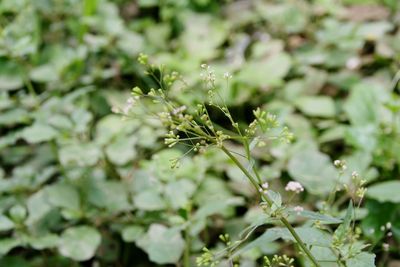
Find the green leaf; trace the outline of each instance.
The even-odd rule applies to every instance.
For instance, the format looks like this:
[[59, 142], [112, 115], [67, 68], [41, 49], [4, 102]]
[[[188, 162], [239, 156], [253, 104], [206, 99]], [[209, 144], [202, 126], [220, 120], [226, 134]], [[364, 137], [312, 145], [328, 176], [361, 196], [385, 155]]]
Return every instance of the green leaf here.
[[141, 248], [148, 254], [151, 261], [160, 264], [174, 264], [178, 262], [182, 255], [185, 243], [180, 233], [177, 229], [169, 228], [159, 224], [152, 224], [149, 229], [145, 236], [144, 236], [137, 241], [137, 245]]
[[332, 98], [323, 96], [306, 96], [298, 98], [295, 102], [295, 105], [305, 114], [309, 116], [319, 117], [326, 118], [330, 118], [335, 116], [336, 112], [335, 108], [335, 104]]
[[238, 75], [237, 78], [241, 81], [256, 87], [271, 86], [277, 86], [282, 84], [282, 79], [286, 76], [291, 66], [291, 58], [285, 53], [278, 53], [264, 60], [260, 61], [252, 61], [245, 65], [244, 66]]
[[0, 241], [0, 255], [4, 255], [6, 254], [14, 248], [20, 245], [20, 241], [16, 238], [5, 238], [1, 240]]
[[132, 206], [129, 201], [128, 191], [124, 184], [119, 182], [113, 181], [94, 181], [87, 186], [90, 188], [86, 188], [87, 196], [88, 200], [95, 206], [99, 207], [104, 208], [113, 213], [130, 210]]
[[362, 252], [351, 258], [347, 260], [346, 261], [346, 266], [357, 267], [375, 267], [375, 255], [370, 253]]
[[140, 238], [143, 235], [144, 231], [143, 227], [136, 225], [130, 225], [123, 228], [121, 233], [122, 235], [123, 240], [126, 242], [133, 242]]
[[49, 248], [52, 248], [57, 246], [59, 241], [60, 240], [58, 235], [54, 234], [48, 234], [44, 235], [36, 237], [30, 237], [29, 239], [29, 243], [33, 248], [37, 250], [41, 250]]
[[7, 217], [3, 215], [0, 215], [0, 231], [6, 231], [10, 230], [14, 228], [14, 222]]
[[359, 83], [352, 88], [350, 95], [346, 101], [344, 105], [344, 109], [348, 116], [352, 125], [357, 126], [364, 127], [369, 124], [376, 124], [379, 120], [379, 99], [378, 90], [377, 86], [372, 85], [367, 83]]
[[312, 149], [313, 150], [307, 149], [309, 150], [300, 150], [296, 152], [290, 160], [288, 165], [288, 169], [289, 173], [293, 179], [299, 182], [310, 192], [314, 194], [319, 194], [321, 195], [329, 193], [332, 189], [334, 187], [337, 175], [337, 172], [333, 166], [329, 157], [326, 155], [316, 150]]
[[156, 190], [150, 189], [144, 191], [139, 193], [135, 196], [134, 197], [134, 203], [137, 208], [144, 210], [160, 210], [165, 208], [166, 206], [164, 201]]
[[92, 166], [97, 163], [101, 156], [101, 151], [99, 147], [92, 143], [87, 143], [85, 144], [75, 144], [62, 147], [59, 151], [59, 158], [62, 165], [66, 166], [70, 165], [85, 166]]
[[346, 213], [346, 214], [343, 220], [343, 223], [335, 230], [334, 235], [337, 238], [338, 242], [342, 243], [345, 239], [350, 230], [350, 225], [353, 218], [354, 212], [353, 204], [352, 200], [350, 200]]
[[331, 216], [316, 212], [304, 210], [304, 211], [299, 212], [293, 211], [291, 211], [292, 214], [303, 217], [313, 220], [320, 221], [321, 223], [330, 224], [338, 224], [342, 222], [342, 220], [336, 218]]
[[26, 128], [22, 131], [21, 136], [23, 138], [28, 142], [33, 144], [51, 140], [57, 136], [57, 131], [53, 128], [50, 126], [42, 124], [37, 123], [27, 128]]
[[94, 228], [87, 226], [79, 226], [73, 227], [67, 229], [62, 233], [59, 245], [58, 246], [59, 252], [64, 256], [72, 259], [78, 261], [84, 261], [88, 260], [93, 257], [101, 241], [101, 236], [99, 232]]
[[106, 154], [112, 163], [119, 165], [123, 165], [127, 163], [133, 159], [136, 155], [136, 151], [134, 147], [136, 140], [135, 136], [129, 138], [119, 137], [106, 147]]
[[69, 209], [74, 210], [80, 210], [80, 199], [79, 194], [75, 187], [71, 186], [72, 185], [61, 183], [60, 183], [46, 187], [45, 191], [46, 193], [47, 200], [48, 200], [50, 204], [56, 207]]
[[165, 189], [165, 194], [166, 196], [169, 200], [173, 208], [178, 209], [178, 208], [182, 208], [187, 204], [194, 192], [196, 188], [193, 182], [189, 180], [184, 179], [180, 179], [182, 180], [175, 181], [168, 183], [168, 184]]
[[385, 202], [400, 203], [400, 181], [388, 181], [380, 183], [368, 187], [367, 194], [368, 197], [379, 201], [380, 202]]

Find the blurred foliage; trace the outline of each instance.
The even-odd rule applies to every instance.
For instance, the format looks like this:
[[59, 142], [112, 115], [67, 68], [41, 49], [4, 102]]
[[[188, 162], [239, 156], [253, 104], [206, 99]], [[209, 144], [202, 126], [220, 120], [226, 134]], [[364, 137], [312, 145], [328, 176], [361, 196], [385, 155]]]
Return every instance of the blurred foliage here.
[[[154, 60], [182, 73], [193, 93], [181, 100], [187, 103], [195, 102], [199, 83], [200, 63], [211, 63], [219, 76], [229, 70], [233, 75], [230, 86], [221, 88], [221, 94], [238, 119], [247, 123], [253, 107], [261, 105], [274, 114], [294, 132], [297, 141], [290, 145], [275, 144], [269, 152], [255, 149], [265, 177], [278, 191], [291, 178], [302, 183], [308, 192], [298, 202], [310, 209], [320, 209], [319, 197], [327, 195], [333, 185], [332, 161], [341, 156], [349, 166], [343, 179], [355, 170], [368, 181], [369, 188], [360, 224], [365, 240], [373, 244], [370, 249], [378, 255], [377, 261], [385, 266], [393, 259], [399, 258], [400, 223], [400, 114], [399, 80], [400, 52], [400, 3], [396, 0], [344, 0], [341, 5], [335, 0], [283, 1], [140, 0], [136, 1], [76, 0], [1, 0], [0, 5], [0, 252], [0, 266], [14, 267], [63, 266], [152, 266], [179, 262], [189, 239], [191, 255], [199, 255], [204, 245], [221, 247], [218, 235], [225, 232], [236, 238], [242, 229], [263, 218], [254, 200], [256, 196], [234, 165], [218, 153], [211, 151], [199, 156], [187, 157], [179, 170], [171, 170], [169, 160], [183, 154], [185, 150], [165, 150], [159, 138], [163, 133], [155, 123], [142, 117], [124, 121], [110, 111], [112, 106], [122, 106], [134, 84], [156, 85], [143, 74], [136, 61], [139, 51], [151, 54]], [[262, 232], [256, 231], [253, 242], [241, 249], [242, 266], [256, 266], [256, 261], [285, 248], [285, 243], [274, 239], [259, 242]], [[393, 236], [387, 236], [382, 227], [391, 221]], [[332, 213], [341, 214], [346, 205], [332, 207]], [[383, 241], [391, 246], [389, 252], [381, 249]]]

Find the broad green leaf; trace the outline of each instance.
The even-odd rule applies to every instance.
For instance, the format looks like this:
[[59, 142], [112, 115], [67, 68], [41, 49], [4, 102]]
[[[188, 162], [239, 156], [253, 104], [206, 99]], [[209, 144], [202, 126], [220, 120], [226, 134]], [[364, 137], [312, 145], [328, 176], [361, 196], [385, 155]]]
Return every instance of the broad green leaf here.
[[335, 116], [336, 112], [335, 108], [335, 104], [332, 98], [327, 97], [323, 96], [306, 96], [298, 98], [295, 102], [295, 105], [305, 114], [309, 116], [317, 117], [330, 118]]
[[133, 159], [136, 155], [136, 151], [134, 146], [136, 142], [136, 138], [134, 136], [129, 138], [120, 137], [118, 138], [106, 147], [106, 154], [112, 163], [119, 165], [123, 165], [127, 163]]
[[63, 183], [60, 183], [46, 187], [45, 191], [48, 202], [52, 205], [56, 207], [69, 209], [74, 210], [79, 210], [80, 208], [80, 199], [79, 194], [76, 188], [68, 184]]
[[101, 156], [101, 151], [99, 147], [92, 143], [88, 143], [84, 144], [75, 144], [69, 145], [62, 147], [59, 151], [59, 158], [62, 165], [67, 166], [71, 165], [84, 166], [92, 166], [97, 163]]
[[370, 253], [362, 252], [351, 258], [347, 260], [346, 261], [346, 266], [357, 267], [375, 267], [375, 255]]
[[0, 255], [4, 255], [8, 253], [9, 251], [18, 246], [21, 244], [20, 240], [16, 238], [4, 238], [0, 240]]
[[0, 231], [6, 231], [10, 230], [14, 228], [14, 222], [7, 217], [3, 215], [0, 215]]
[[167, 206], [166, 205], [164, 201], [156, 190], [155, 190], [150, 189], [145, 191], [141, 192], [134, 196], [133, 200], [136, 207], [143, 210], [159, 210], [163, 209]]
[[41, 250], [49, 248], [53, 248], [57, 246], [60, 240], [58, 235], [54, 234], [46, 234], [41, 236], [35, 237], [30, 237], [29, 239], [29, 243], [33, 248], [37, 250]]
[[272, 86], [276, 86], [281, 85], [284, 78], [288, 72], [291, 66], [291, 58], [287, 54], [283, 53], [278, 53], [264, 60], [260, 61], [251, 61], [246, 65], [242, 69], [238, 75], [238, 79], [243, 82], [252, 86], [257, 87]]
[[67, 229], [62, 233], [60, 241], [58, 247], [60, 253], [64, 256], [72, 259], [78, 261], [84, 261], [88, 260], [93, 257], [101, 241], [101, 236], [99, 232], [95, 228], [87, 226], [79, 226], [75, 227], [71, 227]]
[[331, 216], [316, 212], [304, 210], [304, 211], [299, 212], [293, 211], [291, 213], [296, 215], [299, 216], [307, 218], [313, 220], [320, 221], [321, 223], [330, 224], [338, 224], [342, 222], [342, 220], [336, 218]]
[[43, 124], [36, 123], [36, 124], [26, 128], [22, 131], [21, 137], [25, 139], [27, 142], [32, 143], [38, 143], [46, 141], [49, 141], [57, 136], [57, 131], [53, 128], [50, 126]]
[[348, 116], [352, 125], [357, 126], [365, 126], [369, 124], [376, 124], [379, 120], [379, 97], [377, 94], [377, 90], [376, 86], [364, 82], [356, 85], [351, 89], [351, 92], [344, 105], [344, 109]]
[[180, 233], [177, 229], [169, 228], [159, 224], [152, 224], [146, 234], [135, 243], [148, 254], [151, 261], [158, 264], [176, 264], [180, 259], [184, 249], [185, 243]]
[[133, 242], [140, 238], [144, 233], [144, 231], [143, 227], [136, 225], [130, 225], [123, 228], [121, 233], [122, 235], [122, 239], [126, 242]]
[[97, 181], [95, 180], [88, 184], [89, 188], [86, 188], [87, 195], [86, 195], [88, 199], [94, 206], [104, 208], [113, 213], [130, 210], [132, 206], [129, 201], [128, 191], [124, 184], [119, 182], [113, 181]]
[[196, 188], [193, 182], [189, 180], [183, 179], [176, 181], [168, 183], [168, 184], [165, 189], [165, 194], [172, 206], [172, 207], [176, 209], [185, 207], [185, 206], [188, 202], [190, 199]]
[[320, 194], [320, 195], [329, 193], [331, 191], [335, 184], [336, 179], [338, 175], [329, 157], [326, 155], [316, 150], [301, 150], [296, 152], [290, 160], [288, 165], [288, 169], [289, 173], [293, 179], [299, 182], [310, 192], [314, 194]]
[[382, 182], [368, 187], [367, 193], [367, 197], [377, 200], [380, 202], [387, 202], [400, 203], [400, 194], [397, 192], [400, 192], [400, 181], [385, 181], [387, 182]]

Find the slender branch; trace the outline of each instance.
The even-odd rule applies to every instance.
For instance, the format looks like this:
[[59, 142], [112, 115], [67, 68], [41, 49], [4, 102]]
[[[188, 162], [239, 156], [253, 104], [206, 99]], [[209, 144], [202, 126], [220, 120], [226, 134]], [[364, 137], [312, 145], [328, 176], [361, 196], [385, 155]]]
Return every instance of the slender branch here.
[[[250, 181], [260, 195], [263, 200], [268, 203], [269, 206], [272, 206], [273, 202], [268, 196], [259, 192], [259, 190], [260, 186], [258, 184], [256, 180], [248, 171], [237, 159], [226, 147], [222, 146], [221, 148], [224, 153], [237, 165]], [[286, 218], [281, 216], [279, 219], [285, 226], [299, 245], [303, 251], [308, 257], [311, 261], [316, 267], [320, 267], [320, 264], [318, 262], [296, 232], [294, 228], [288, 221]]]

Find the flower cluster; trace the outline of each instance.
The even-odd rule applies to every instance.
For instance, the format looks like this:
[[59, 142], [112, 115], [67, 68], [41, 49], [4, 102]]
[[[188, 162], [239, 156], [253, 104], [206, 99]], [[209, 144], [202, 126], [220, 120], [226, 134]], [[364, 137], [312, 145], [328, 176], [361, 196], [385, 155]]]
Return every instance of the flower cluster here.
[[285, 190], [287, 191], [291, 191], [297, 193], [303, 192], [304, 190], [303, 186], [298, 182], [295, 182], [291, 181], [286, 185]]

